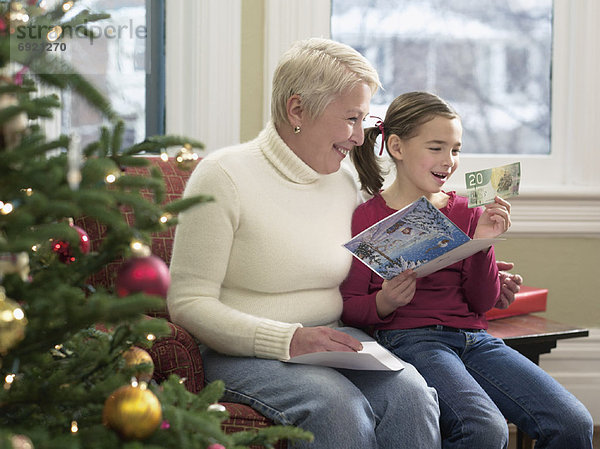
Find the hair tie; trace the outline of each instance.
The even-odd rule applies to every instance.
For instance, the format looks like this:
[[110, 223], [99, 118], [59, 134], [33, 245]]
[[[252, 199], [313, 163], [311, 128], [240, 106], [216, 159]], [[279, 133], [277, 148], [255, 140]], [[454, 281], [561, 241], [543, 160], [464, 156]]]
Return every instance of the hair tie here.
[[375, 123], [375, 127], [376, 127], [380, 130], [381, 134], [381, 145], [379, 154], [380, 158], [383, 154], [385, 141], [384, 121], [379, 117], [375, 116], [371, 116], [371, 118], [375, 118], [379, 120]]

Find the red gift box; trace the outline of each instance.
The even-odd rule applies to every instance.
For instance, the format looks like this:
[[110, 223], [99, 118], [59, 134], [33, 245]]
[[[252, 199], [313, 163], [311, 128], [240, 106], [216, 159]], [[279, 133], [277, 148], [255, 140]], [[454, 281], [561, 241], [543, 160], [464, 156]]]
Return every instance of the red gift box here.
[[485, 314], [488, 321], [513, 316], [526, 314], [536, 312], [541, 312], [546, 310], [546, 306], [548, 289], [538, 288], [526, 286], [521, 286], [520, 292], [516, 294], [515, 300], [507, 309], [492, 309]]

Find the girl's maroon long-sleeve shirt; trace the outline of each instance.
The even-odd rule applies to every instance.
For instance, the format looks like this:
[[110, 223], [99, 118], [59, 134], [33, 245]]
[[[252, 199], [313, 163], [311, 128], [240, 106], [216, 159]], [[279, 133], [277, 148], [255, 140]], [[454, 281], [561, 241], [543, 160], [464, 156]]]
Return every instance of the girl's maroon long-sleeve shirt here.
[[[381, 288], [383, 279], [358, 260], [354, 259], [348, 276], [340, 288], [344, 301], [342, 319], [345, 325], [375, 329], [407, 329], [435, 325], [443, 325], [458, 328], [486, 329], [488, 324], [484, 314], [493, 307], [500, 293], [500, 284], [493, 246], [487, 251], [481, 251], [463, 260], [422, 278], [417, 279], [416, 292], [411, 302], [383, 318], [379, 317], [376, 310], [375, 296]], [[468, 208], [468, 199], [460, 196], [450, 191], [448, 205], [440, 210], [472, 239], [483, 208]], [[381, 195], [377, 194], [373, 198], [359, 206], [354, 213], [352, 223], [352, 235], [354, 236], [396, 211], [388, 207]]]

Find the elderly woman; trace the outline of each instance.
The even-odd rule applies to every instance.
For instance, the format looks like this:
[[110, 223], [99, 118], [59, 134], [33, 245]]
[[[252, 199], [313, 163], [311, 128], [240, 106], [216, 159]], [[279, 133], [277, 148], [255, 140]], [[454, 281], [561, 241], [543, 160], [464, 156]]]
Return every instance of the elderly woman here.
[[350, 173], [340, 169], [342, 161], [354, 147], [363, 143], [362, 120], [367, 116], [372, 95], [380, 85], [378, 75], [368, 61], [350, 47], [323, 38], [297, 42], [281, 59], [273, 79], [272, 119], [255, 140], [211, 153], [195, 168], [184, 195], [211, 194], [216, 201], [181, 213], [176, 233], [171, 267], [172, 283], [167, 300], [171, 319], [191, 332], [207, 348], [203, 353], [207, 381], [222, 379], [227, 386], [224, 399], [248, 404], [277, 423], [294, 425], [313, 432], [315, 439], [310, 448], [440, 448], [437, 395], [410, 364], [398, 372], [352, 371], [319, 366], [282, 363], [294, 356], [317, 351], [357, 351], [369, 336], [355, 329], [337, 329], [343, 306], [339, 286], [349, 271], [352, 257], [341, 245], [351, 237], [351, 216], [359, 201], [358, 189]]

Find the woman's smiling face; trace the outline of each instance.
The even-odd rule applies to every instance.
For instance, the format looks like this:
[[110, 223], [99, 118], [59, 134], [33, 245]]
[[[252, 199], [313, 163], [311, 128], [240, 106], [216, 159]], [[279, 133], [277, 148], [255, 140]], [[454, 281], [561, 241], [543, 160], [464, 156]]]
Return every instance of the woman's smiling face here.
[[312, 119], [307, 118], [303, 120], [297, 143], [293, 149], [300, 158], [315, 171], [322, 174], [330, 174], [339, 170], [341, 162], [355, 146], [362, 145], [364, 138], [362, 123], [368, 113], [371, 99], [371, 90], [365, 82], [359, 82], [352, 88], [345, 91], [333, 100], [319, 117]]

